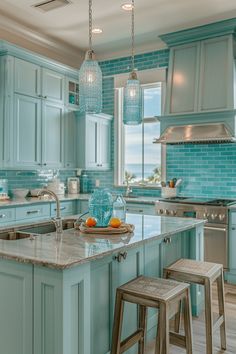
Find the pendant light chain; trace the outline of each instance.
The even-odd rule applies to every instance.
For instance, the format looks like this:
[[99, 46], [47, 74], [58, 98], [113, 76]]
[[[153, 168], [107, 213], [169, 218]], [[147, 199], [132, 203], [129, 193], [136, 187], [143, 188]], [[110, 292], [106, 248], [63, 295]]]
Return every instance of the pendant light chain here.
[[92, 51], [92, 0], [89, 0], [89, 50]]
[[132, 10], [131, 14], [132, 18], [131, 25], [131, 33], [132, 43], [131, 48], [132, 46], [131, 62], [131, 67], [132, 65], [131, 69], [133, 69], [130, 71], [134, 71], [134, 0], [132, 0]]

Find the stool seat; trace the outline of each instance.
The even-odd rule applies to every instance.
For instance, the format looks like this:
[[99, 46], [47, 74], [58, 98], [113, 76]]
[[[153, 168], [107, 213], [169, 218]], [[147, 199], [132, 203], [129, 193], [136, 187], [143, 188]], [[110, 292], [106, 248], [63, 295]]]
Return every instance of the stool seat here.
[[205, 278], [214, 278], [217, 273], [218, 276], [218, 274], [222, 269], [222, 265], [220, 264], [208, 262], [198, 261], [187, 259], [180, 259], [171, 265], [166, 268], [167, 271], [170, 270], [179, 272], [192, 275], [192, 274]]
[[178, 282], [173, 280], [169, 280], [160, 278], [154, 278], [141, 276], [119, 287], [120, 291], [124, 291], [129, 294], [148, 299], [152, 300], [163, 301], [167, 301], [186, 290], [190, 286], [187, 284]]

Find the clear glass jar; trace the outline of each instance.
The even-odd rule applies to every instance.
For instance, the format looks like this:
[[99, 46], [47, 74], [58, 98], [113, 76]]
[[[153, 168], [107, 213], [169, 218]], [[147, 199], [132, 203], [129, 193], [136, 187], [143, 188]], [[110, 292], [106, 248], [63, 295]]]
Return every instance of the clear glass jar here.
[[8, 194], [8, 180], [6, 179], [0, 179], [0, 191], [1, 193], [5, 193]]
[[111, 218], [113, 210], [113, 199], [111, 194], [108, 190], [104, 189], [97, 188], [90, 197], [89, 200], [89, 215], [96, 218], [97, 222], [96, 226], [99, 227], [107, 227]]
[[113, 216], [120, 219], [123, 222], [125, 222], [126, 218], [126, 203], [122, 195], [120, 193], [116, 198], [113, 204]]

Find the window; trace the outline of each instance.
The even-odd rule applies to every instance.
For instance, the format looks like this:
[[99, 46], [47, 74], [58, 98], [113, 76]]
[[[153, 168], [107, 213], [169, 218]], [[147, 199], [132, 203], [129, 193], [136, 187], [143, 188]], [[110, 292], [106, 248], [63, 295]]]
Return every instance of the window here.
[[130, 184], [144, 186], [156, 186], [160, 184], [163, 173], [163, 152], [160, 144], [153, 144], [153, 139], [160, 135], [160, 124], [154, 116], [161, 116], [162, 98], [162, 83], [157, 83], [155, 84], [142, 86], [143, 108], [143, 123], [137, 126], [127, 126], [122, 123], [123, 105], [123, 88], [118, 89], [116, 98], [117, 102], [117, 114], [118, 118], [117, 123], [117, 137], [116, 146], [118, 146], [117, 159], [116, 184], [121, 185], [126, 184], [128, 179]]

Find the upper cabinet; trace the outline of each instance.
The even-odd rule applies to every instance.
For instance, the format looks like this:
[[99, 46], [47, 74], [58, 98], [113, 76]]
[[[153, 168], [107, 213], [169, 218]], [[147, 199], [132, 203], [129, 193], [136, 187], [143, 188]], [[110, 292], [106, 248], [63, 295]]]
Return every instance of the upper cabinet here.
[[0, 55], [0, 166], [8, 168], [75, 168], [77, 163], [76, 139], [77, 129], [76, 118], [72, 111], [79, 108], [78, 95], [79, 91], [77, 78], [78, 76], [78, 71], [32, 54], [26, 53], [21, 49], [9, 46], [10, 50], [17, 50], [16, 56], [12, 55]]
[[92, 170], [106, 170], [110, 169], [111, 152], [110, 148], [111, 144], [111, 124], [112, 116], [105, 114], [96, 114], [78, 115], [78, 139], [79, 143], [78, 148], [78, 167], [83, 169]]
[[235, 108], [234, 86], [235, 74], [235, 62], [233, 50], [234, 42], [232, 35], [203, 40], [170, 48], [170, 62], [168, 76], [166, 104], [165, 111], [165, 115], [175, 115], [193, 113], [209, 112], [231, 110]]
[[50, 100], [54, 101], [58, 103], [64, 103], [64, 83], [65, 79], [64, 75], [55, 71], [40, 67], [40, 66], [21, 59], [15, 58], [14, 90], [14, 92], [21, 94]]

